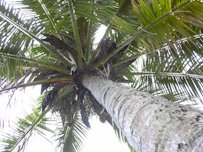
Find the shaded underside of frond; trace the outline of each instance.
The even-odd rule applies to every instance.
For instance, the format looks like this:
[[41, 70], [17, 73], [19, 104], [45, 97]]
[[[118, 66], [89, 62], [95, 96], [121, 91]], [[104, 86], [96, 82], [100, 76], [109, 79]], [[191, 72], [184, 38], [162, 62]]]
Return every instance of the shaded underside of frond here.
[[140, 60], [142, 63], [142, 70], [134, 74], [138, 77], [138, 83], [142, 89], [147, 89], [148, 91], [157, 90], [162, 94], [173, 94], [178, 98], [172, 100], [177, 100], [181, 101], [193, 99], [202, 101], [203, 97], [202, 94], [203, 94], [202, 90], [203, 86], [203, 79], [202, 75], [203, 71], [202, 64], [203, 66], [203, 60], [202, 56], [203, 48], [201, 44], [202, 40], [202, 34], [197, 36], [191, 37], [187, 39], [177, 41], [177, 42], [172, 45], [165, 45], [162, 49], [158, 49], [155, 53], [153, 53], [146, 55]]

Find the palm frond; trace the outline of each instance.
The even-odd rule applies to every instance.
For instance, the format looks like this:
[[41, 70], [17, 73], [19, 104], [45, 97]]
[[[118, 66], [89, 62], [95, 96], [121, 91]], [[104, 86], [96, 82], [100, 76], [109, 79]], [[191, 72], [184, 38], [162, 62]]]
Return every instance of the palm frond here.
[[72, 127], [66, 129], [66, 132], [64, 138], [64, 143], [63, 152], [67, 152], [71, 151], [74, 152], [81, 151], [83, 141], [86, 134], [87, 129], [82, 122], [77, 120], [79, 116], [78, 117], [76, 113], [75, 117], [75, 121], [72, 126]]
[[40, 39], [35, 35], [31, 32], [30, 32], [26, 29], [23, 27], [19, 25], [15, 22], [13, 21], [8, 17], [2, 13], [0, 11], [0, 17], [2, 18], [17, 29], [21, 32], [26, 35], [30, 38], [35, 40], [41, 44], [41, 46], [43, 46], [48, 54], [50, 53], [50, 52], [54, 54], [66, 64], [67, 63], [69, 63], [69, 60], [65, 58], [63, 54], [59, 51], [58, 51], [47, 45], [44, 41]]
[[0, 17], [7, 22], [16, 28], [21, 32], [28, 36], [29, 38], [34, 39], [42, 44], [44, 44], [42, 40], [38, 39], [37, 36], [36, 36], [24, 28], [20, 25], [18, 24], [14, 21], [9, 18], [11, 17], [8, 17], [4, 14], [0, 12]]
[[118, 129], [114, 123], [113, 125], [112, 125], [116, 135], [120, 141], [127, 144], [131, 152], [135, 152], [135, 150], [131, 147], [126, 138], [121, 131], [121, 130]]
[[[203, 66], [202, 50], [202, 46], [197, 46], [192, 49], [188, 46], [194, 46], [192, 42], [188, 41], [176, 44], [172, 47], [166, 46], [155, 53], [149, 54], [140, 60], [143, 62], [142, 72], [138, 71], [137, 73], [131, 73], [138, 77], [138, 83], [142, 86], [141, 88], [149, 89], [148, 91], [153, 88], [155, 89], [162, 90], [161, 92], [164, 94], [170, 94], [179, 95], [178, 100], [186, 100], [191, 99], [198, 98], [202, 101], [203, 97], [202, 94], [203, 94], [202, 90], [203, 84], [203, 77], [200, 75], [203, 73], [202, 64]], [[200, 38], [195, 42], [199, 43]], [[197, 48], [198, 51], [194, 50]], [[188, 53], [187, 51], [188, 48]]]
[[59, 112], [61, 118], [58, 126], [59, 126], [56, 130], [56, 139], [59, 143], [58, 146], [62, 151], [67, 152], [76, 152], [81, 150], [83, 141], [85, 137], [87, 131], [87, 127], [85, 125], [79, 112], [80, 112], [80, 107], [78, 102], [80, 102], [81, 101], [76, 101], [76, 90], [71, 87], [68, 88], [66, 87], [59, 88], [55, 87], [50, 92], [49, 90], [45, 98], [49, 103], [47, 103], [43, 102], [42, 107], [43, 109], [47, 109], [44, 107], [44, 103], [49, 105], [45, 105], [52, 109], [53, 112]]
[[74, 1], [70, 0], [68, 2], [69, 7], [69, 11], [71, 19], [72, 26], [73, 30], [74, 37], [76, 44], [77, 57], [76, 60], [77, 58], [76, 62], [78, 66], [82, 64], [83, 51], [82, 48], [80, 36], [79, 36], [77, 23], [75, 11], [73, 4], [73, 2]]
[[[25, 51], [29, 47], [33, 45], [33, 41], [31, 38], [26, 36], [22, 33], [17, 30], [15, 26], [16, 25], [22, 26], [26, 28], [30, 31], [32, 30], [33, 33], [39, 33], [41, 30], [40, 26], [36, 27], [33, 27], [34, 22], [35, 23], [39, 25], [41, 24], [38, 20], [34, 20], [28, 19], [26, 20], [20, 16], [20, 12], [12, 7], [7, 5], [5, 1], [1, 1], [0, 4], [0, 11], [1, 17], [5, 18], [4, 19], [0, 18], [0, 25], [1, 29], [0, 30], [1, 43], [0, 47], [0, 51], [5, 54], [18, 55], [16, 54], [23, 56]], [[22, 76], [22, 69], [19, 68], [20, 63], [12, 59], [5, 59], [2, 55], [0, 60], [2, 69], [1, 76], [6, 77], [10, 79], [16, 77], [16, 79], [20, 77], [21, 74]], [[5, 66], [10, 66], [10, 69], [5, 69], [4, 70]], [[12, 25], [8, 22], [14, 23], [16, 23]], [[7, 21], [3, 20], [7, 18]], [[19, 69], [18, 71], [13, 69]]]
[[[0, 24], [1, 28], [0, 33], [1, 40], [0, 51], [5, 54], [8, 53], [12, 55], [23, 55], [25, 51], [29, 46], [33, 45], [33, 41], [28, 37], [18, 31], [17, 31], [15, 27], [4, 20], [0, 19]], [[0, 6], [1, 16], [4, 17], [10, 21], [20, 25], [26, 26], [24, 27], [29, 28], [33, 27], [31, 23], [39, 22], [36, 20], [24, 20], [20, 17], [19, 16], [19, 11], [16, 10], [9, 6], [7, 6], [5, 2], [1, 0]], [[18, 68], [20, 64], [13, 59], [5, 59], [2, 55], [1, 58], [1, 68], [2, 66], [1, 76], [8, 78], [17, 78], [21, 77], [18, 75], [22, 75], [22, 71], [23, 70]], [[41, 30], [40, 27], [36, 27], [32, 29], [35, 34], [35, 32], [37, 33]], [[6, 65], [8, 68], [10, 65], [10, 69], [4, 69]], [[13, 69], [18, 69], [18, 73], [17, 70]], [[18, 40], [21, 39], [20, 41]]]
[[[87, 38], [86, 39], [84, 43], [85, 47], [82, 49], [86, 49], [83, 51], [85, 52], [84, 56], [86, 61], [87, 61], [88, 64], [91, 58], [92, 49], [93, 41], [93, 37], [95, 30], [95, 21], [91, 19], [89, 19], [87, 30], [86, 37], [83, 38]], [[91, 13], [93, 17], [94, 14], [94, 10], [93, 3], [94, 5], [94, 0], [92, 0], [90, 1], [91, 7]]]
[[[0, 47], [1, 51], [0, 57], [1, 67], [0, 76], [16, 82], [25, 74], [28, 69], [33, 69], [33, 67], [39, 68], [39, 66], [58, 71], [63, 71], [67, 74], [71, 72], [64, 69], [66, 68], [60, 68], [54, 64], [48, 62], [53, 62], [53, 58], [54, 59], [59, 57], [61, 62], [57, 61], [60, 65], [62, 61], [65, 65], [70, 65], [69, 61], [66, 60], [61, 52], [49, 46], [39, 38], [41, 32], [43, 28], [42, 29], [43, 24], [40, 20], [36, 19], [25, 19], [27, 18], [21, 19], [19, 16], [19, 11], [11, 7], [6, 5], [7, 4], [1, 1], [0, 10], [1, 8], [0, 16], [4, 19], [0, 21], [2, 27], [0, 31], [1, 40], [2, 42]], [[40, 43], [44, 48], [39, 47], [32, 39], [34, 39]], [[33, 55], [34, 51], [36, 53]], [[49, 57], [46, 56], [49, 55]]]
[[[153, 50], [160, 47], [161, 46], [165, 43], [167, 43], [171, 41], [173, 42], [184, 37], [189, 37], [192, 35], [199, 34], [199, 32], [201, 28], [199, 28], [202, 24], [202, 18], [203, 18], [201, 10], [203, 9], [202, 3], [198, 1], [191, 1], [184, 0], [179, 3], [177, 2], [165, 0], [164, 1], [158, 0], [159, 1], [154, 1], [148, 2], [140, 1], [139, 5], [132, 1], [132, 3], [134, 3], [133, 7], [135, 14], [137, 17], [140, 24], [141, 29], [143, 30], [143, 34], [139, 36], [139, 41], [141, 45], [146, 47], [149, 50]], [[189, 16], [188, 17], [186, 22], [185, 16]], [[153, 39], [153, 43], [150, 43], [152, 39]], [[194, 7], [198, 9], [193, 10]], [[195, 21], [197, 22], [193, 24], [194, 20]]]
[[[38, 66], [43, 67], [49, 69], [51, 69], [57, 71], [61, 71], [59, 72], [67, 74], [71, 72], [68, 70], [63, 69], [65, 68], [60, 68], [54, 64], [52, 63], [48, 63], [51, 61], [48, 61], [44, 62], [45, 59], [44, 58], [40, 59], [38, 57], [38, 60], [33, 59], [25, 57], [25, 56], [14, 55], [7, 53], [1, 53], [0, 51], [0, 56], [2, 57], [1, 60], [2, 58], [2, 63], [5, 62], [5, 59], [9, 59], [17, 62], [26, 68], [27, 66], [27, 68], [32, 66], [33, 67], [40, 67]], [[3, 51], [8, 51], [9, 53], [9, 51], [4, 49]], [[3, 64], [2, 67], [4, 67]]]
[[[151, 5], [146, 4], [142, 0], [142, 5], [137, 6], [136, 9], [137, 9], [136, 16], [141, 18], [145, 16], [146, 18], [147, 23], [143, 24], [135, 33], [132, 33], [132, 36], [129, 36], [118, 43], [118, 45], [116, 49], [106, 56], [99, 60], [95, 64], [95, 66], [100, 66], [107, 62], [107, 61], [117, 53], [123, 48], [128, 45], [134, 41], [137, 41], [137, 47], [141, 47], [148, 51], [154, 51], [158, 48], [162, 47], [165, 43], [173, 43], [178, 40], [184, 37], [189, 38], [191, 37], [191, 35], [195, 36], [201, 29], [194, 26], [191, 27], [187, 25], [183, 22], [177, 17], [176, 18], [175, 13], [181, 11], [186, 7], [192, 8], [193, 4], [197, 5], [199, 9], [200, 8], [202, 7], [202, 3], [197, 1], [191, 2], [186, 1], [186, 2], [179, 4], [179, 6], [174, 8], [167, 8], [168, 12], [164, 12], [166, 11], [161, 9], [163, 12], [161, 13], [159, 12], [157, 17], [156, 14], [152, 14], [152, 11], [158, 11], [157, 9], [154, 10]], [[195, 13], [196, 14], [200, 13], [201, 14], [201, 13], [198, 8]], [[151, 13], [152, 16], [150, 21], [147, 21], [150, 19], [148, 19]], [[168, 29], [166, 28], [165, 24], [168, 24], [169, 28]], [[201, 22], [202, 18], [196, 18]], [[161, 3], [166, 7], [168, 7], [169, 6], [165, 6], [165, 3]], [[142, 19], [140, 19], [139, 22], [142, 23]], [[159, 5], [157, 4], [153, 4], [153, 5], [157, 6]], [[145, 12], [150, 14], [142, 14], [142, 13], [146, 13]], [[171, 34], [171, 38], [169, 35], [166, 34]], [[141, 12], [138, 11], [140, 10]]]
[[46, 122], [47, 124], [48, 119], [44, 117], [45, 115], [48, 111], [47, 111], [42, 114], [39, 113], [41, 113], [39, 109], [40, 108], [38, 108], [34, 110], [33, 113], [28, 115], [24, 118], [23, 119], [19, 119], [18, 124], [17, 122], [16, 127], [18, 128], [14, 129], [14, 133], [5, 135], [5, 137], [3, 141], [4, 147], [3, 151], [12, 151], [16, 149], [19, 151], [24, 151], [24, 149], [29, 139], [32, 135], [33, 132], [40, 134], [45, 131], [51, 132], [53, 131], [46, 127]]
[[70, 127], [67, 123], [64, 127], [62, 123], [60, 128], [57, 128], [56, 139], [59, 143], [58, 146], [60, 149], [63, 144], [63, 152], [76, 152], [81, 151], [83, 145], [83, 141], [86, 135], [87, 131], [87, 129], [82, 122], [78, 112], [76, 112], [74, 116], [74, 118], [71, 126]]
[[29, 1], [23, 0], [23, 1], [19, 3], [24, 4], [20, 6], [23, 6], [22, 10], [27, 9], [29, 9], [36, 14], [37, 17], [39, 17], [39, 19], [45, 23], [44, 30], [45, 33], [50, 33], [60, 36], [61, 33], [64, 33], [68, 31], [72, 31], [71, 19], [69, 15], [68, 14], [67, 2], [57, 1], [45, 1], [47, 0], [39, 1]]
[[49, 21], [52, 26], [54, 30], [55, 28], [55, 32], [59, 34], [58, 29], [57, 29], [55, 24], [52, 18], [48, 8], [46, 6], [43, 2], [42, 0], [38, 0], [38, 2], [41, 7], [49, 20]]
[[[67, 60], [61, 52], [55, 49], [54, 49], [48, 45], [42, 40], [39, 37], [42, 32], [44, 29], [45, 25], [43, 21], [39, 20], [39, 18], [34, 19], [36, 20], [28, 19], [27, 19], [28, 21], [27, 22], [25, 18], [24, 24], [18, 24], [18, 22], [14, 20], [12, 20], [13, 18], [11, 17], [15, 16], [16, 19], [16, 17], [15, 15], [9, 15], [3, 12], [1, 12], [0, 15], [0, 17], [4, 19], [2, 22], [3, 25], [5, 21], [6, 22], [7, 22], [12, 26], [14, 26], [15, 31], [17, 28], [17, 32], [21, 32], [27, 36], [31, 39], [33, 39], [39, 43], [41, 44], [41, 46], [45, 48], [45, 53], [48, 54], [53, 53], [53, 55], [57, 57], [65, 64], [69, 64], [69, 60]], [[1, 32], [5, 34], [5, 30], [1, 30], [3, 31]], [[20, 48], [24, 46], [19, 47], [15, 49], [22, 49]], [[16, 40], [21, 42], [23, 40], [17, 39], [19, 40]], [[4, 7], [6, 7], [5, 4], [1, 6]], [[15, 11], [13, 10], [9, 10], [9, 9], [6, 11]], [[5, 42], [2, 44], [6, 44]], [[19, 15], [17, 14], [16, 14], [17, 16]], [[38, 26], [33, 26], [36, 25]], [[13, 35], [12, 32], [11, 34]], [[12, 12], [10, 13], [12, 14]], [[36, 30], [37, 28], [37, 32]], [[29, 47], [31, 47], [30, 45]], [[42, 35], [41, 36], [42, 38]]]
[[40, 85], [51, 84], [57, 83], [64, 84], [73, 84], [73, 80], [72, 77], [65, 76], [67, 77], [62, 77], [47, 79], [35, 81], [33, 81], [29, 83], [30, 82], [23, 84], [18, 84], [14, 86], [8, 88], [4, 88], [0, 90], [0, 93], [4, 91], [7, 91], [13, 89], [24, 88], [30, 86]]
[[[105, 38], [109, 32], [113, 29], [116, 29], [117, 31], [125, 33], [125, 32], [129, 34], [130, 33], [135, 32], [136, 26], [135, 22], [132, 23], [127, 20], [125, 20], [125, 17], [129, 19], [132, 19], [132, 14], [128, 13], [128, 16], [123, 16], [119, 13], [127, 6], [130, 6], [125, 3], [126, 2], [121, 2], [119, 5], [117, 2], [113, 1], [106, 1], [100, 2], [88, 3], [87, 1], [79, 0], [80, 1], [76, 1], [75, 5], [78, 13], [80, 16], [86, 17], [95, 22], [106, 25], [107, 27], [107, 29], [105, 33], [103, 38]], [[92, 10], [88, 9], [93, 7], [93, 11], [94, 15], [92, 15]], [[130, 12], [131, 9], [127, 9], [127, 12]]]

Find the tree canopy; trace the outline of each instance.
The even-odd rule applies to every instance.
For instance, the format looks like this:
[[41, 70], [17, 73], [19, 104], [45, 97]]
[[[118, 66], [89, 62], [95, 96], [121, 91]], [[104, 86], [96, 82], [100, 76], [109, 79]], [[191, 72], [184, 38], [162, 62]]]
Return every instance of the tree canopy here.
[[[51, 111], [61, 118], [60, 127], [60, 132], [57, 133], [58, 137], [59, 147], [63, 147], [63, 151], [79, 151], [81, 147], [83, 137], [87, 128], [90, 127], [89, 117], [96, 114], [100, 117], [101, 121], [107, 121], [111, 124], [111, 119], [106, 111], [95, 100], [93, 96], [78, 83], [82, 73], [97, 73], [102, 76], [117, 82], [125, 83], [139, 90], [150, 92], [151, 94], [163, 96], [173, 102], [188, 102], [194, 104], [203, 102], [203, 67], [202, 69], [203, 61], [203, 4], [201, 1], [179, 0], [103, 0], [15, 0], [15, 6], [8, 5], [6, 1], [0, 1], [0, 85], [0, 93], [36, 85], [41, 85], [41, 97], [39, 100], [40, 106], [36, 106], [31, 114], [19, 120], [15, 134], [8, 135], [4, 141], [5, 147], [4, 151], [11, 151], [15, 149], [23, 150], [28, 140], [33, 132], [53, 131], [46, 127], [46, 122], [50, 119], [46, 114]], [[101, 34], [98, 32], [101, 26], [105, 26], [106, 29], [99, 43], [95, 45], [95, 37]]]

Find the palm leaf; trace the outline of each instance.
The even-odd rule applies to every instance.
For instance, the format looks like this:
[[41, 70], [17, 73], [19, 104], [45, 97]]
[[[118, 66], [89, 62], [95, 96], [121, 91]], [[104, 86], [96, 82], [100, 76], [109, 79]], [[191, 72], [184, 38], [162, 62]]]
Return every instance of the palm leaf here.
[[[138, 79], [138, 83], [143, 87], [140, 88], [151, 90], [152, 88], [162, 90], [163, 94], [175, 94], [175, 95], [179, 94], [179, 100], [184, 100], [198, 98], [202, 101], [202, 97], [203, 77], [200, 75], [203, 71], [202, 67], [203, 61], [202, 55], [201, 53], [202, 47], [193, 47], [194, 51], [191, 52], [191, 48], [188, 46], [194, 46], [192, 42], [188, 41], [186, 42], [182, 42], [178, 44], [173, 44], [176, 46], [172, 47], [166, 46], [166, 47], [155, 52], [157, 53], [149, 54], [140, 60], [143, 62], [142, 72], [132, 73], [132, 74], [136, 75]], [[195, 50], [196, 48], [198, 49], [198, 55]], [[199, 39], [196, 39], [199, 44], [200, 36]]]
[[39, 133], [40, 134], [45, 131], [51, 132], [53, 131], [46, 127], [46, 125], [45, 125], [48, 120], [48, 119], [44, 117], [48, 110], [46, 111], [42, 114], [40, 114], [40, 110], [39, 109], [35, 109], [32, 114], [28, 115], [24, 118], [23, 119], [19, 119], [18, 123], [16, 125], [17, 128], [13, 130], [15, 134], [7, 134], [2, 142], [4, 143], [4, 151], [12, 151], [16, 149], [18, 149], [18, 151], [23, 151], [27, 143], [33, 132]]
[[[33, 41], [28, 37], [18, 31], [17, 31], [15, 27], [4, 20], [0, 19], [0, 27], [1, 25], [0, 34], [1, 40], [0, 51], [3, 53], [8, 53], [12, 55], [18, 55], [16, 54], [23, 55], [25, 51], [28, 47], [29, 46], [33, 45]], [[32, 28], [32, 23], [40, 23], [36, 20], [25, 20], [20, 17], [19, 13], [20, 12], [9, 6], [3, 1], [2, 0], [0, 4], [0, 8], [1, 16], [4, 17], [9, 21], [14, 22], [19, 25], [22, 25], [27, 28]], [[18, 68], [19, 63], [12, 59], [5, 59], [5, 58], [1, 56], [1, 60], [0, 58], [2, 70], [1, 75], [10, 79], [11, 78], [15, 78], [13, 77], [19, 78], [22, 73], [22, 69]], [[41, 30], [39, 25], [39, 27], [37, 27], [33, 28], [33, 32], [36, 33], [34, 32], [38, 33]], [[10, 69], [4, 69], [5, 65], [10, 66]], [[17, 71], [13, 69], [15, 69], [20, 69]], [[23, 39], [20, 42], [19, 39]]]
[[131, 152], [135, 152], [135, 150], [131, 147], [126, 138], [121, 131], [121, 130], [118, 129], [114, 123], [113, 125], [112, 125], [116, 135], [120, 141], [127, 144]]
[[[46, 0], [40, 1], [28, 1], [24, 0], [20, 3], [24, 4], [20, 6], [23, 6], [22, 10], [25, 9], [29, 9], [37, 15], [37, 17], [45, 23], [45, 27], [44, 32], [47, 33], [54, 33], [58, 36], [58, 35], [62, 34], [60, 32], [72, 31], [71, 19], [69, 15], [68, 16], [67, 6], [67, 2], [60, 3], [62, 2], [60, 1], [53, 1], [55, 0], [50, 1]], [[58, 32], [56, 33], [54, 32]], [[65, 25], [67, 26], [64, 26]]]
[[[31, 28], [34, 28], [33, 24], [34, 25], [39, 24], [32, 21], [34, 20], [30, 20], [30, 21], [32, 24], [32, 26], [26, 24], [24, 25], [16, 24], [18, 23], [12, 20], [12, 16], [8, 16], [5, 14], [0, 12], [0, 17], [4, 19], [7, 22], [13, 26], [21, 32], [30, 38], [35, 40], [40, 43], [42, 47], [44, 47], [47, 54], [50, 54], [50, 52], [52, 53], [60, 59], [65, 64], [70, 64], [69, 61], [70, 60], [67, 60], [61, 52], [55, 49], [54, 49], [46, 44], [43, 40], [39, 39], [34, 33], [30, 32], [29, 28], [30, 28], [33, 30], [31, 31], [35, 31], [35, 30]], [[37, 31], [38, 33], [38, 34], [42, 32]], [[2, 25], [4, 22], [5, 21], [2, 21]], [[39, 26], [35, 26], [38, 28], [39, 28]], [[12, 11], [14, 10], [10, 10], [8, 11]], [[30, 27], [28, 28], [24, 28], [26, 27]], [[18, 48], [20, 48], [19, 46]]]
[[76, 18], [75, 9], [74, 11], [73, 1], [71, 0], [68, 1], [70, 15], [71, 19], [72, 26], [73, 30], [74, 37], [76, 44], [77, 56], [76, 60], [77, 59], [76, 61], [77, 65], [81, 65], [82, 61], [83, 54], [81, 42], [80, 37], [78, 32], [78, 28]]
[[79, 121], [77, 117], [79, 117], [77, 113], [76, 114], [74, 120], [74, 121], [73, 125], [69, 128], [67, 126], [66, 131], [64, 138], [64, 143], [63, 152], [74, 152], [81, 151], [83, 141], [86, 134], [87, 129], [81, 121], [81, 120]]
[[61, 77], [49, 79], [40, 80], [36, 81], [33, 81], [29, 83], [30, 82], [23, 84], [18, 84], [14, 86], [7, 88], [1, 89], [0, 92], [1, 94], [1, 92], [13, 89], [24, 88], [30, 86], [39, 85], [52, 84], [57, 83], [64, 84], [62, 83], [67, 84], [72, 84], [73, 82], [73, 81], [72, 77], [67, 77], [68, 76], [64, 77]]
[[84, 139], [86, 135], [87, 129], [82, 122], [80, 116], [79, 118], [79, 113], [76, 112], [74, 118], [73, 122], [71, 126], [71, 127], [67, 125], [64, 127], [61, 123], [61, 127], [59, 127], [57, 128], [56, 139], [58, 142], [58, 146], [61, 150], [61, 145], [63, 145], [63, 152], [72, 152], [81, 151], [83, 144], [82, 144]]
[[[141, 0], [139, 5], [134, 3], [133, 7], [134, 9], [135, 14], [137, 17], [141, 25], [140, 25], [145, 32], [142, 35], [139, 39], [140, 43], [146, 47], [148, 49], [157, 48], [164, 43], [167, 43], [171, 41], [173, 42], [184, 37], [188, 37], [193, 34], [193, 35], [198, 32], [199, 32], [200, 28], [198, 28], [202, 23], [202, 17], [201, 12], [199, 12], [202, 7], [202, 6], [201, 2], [197, 1], [189, 2], [191, 1], [184, 0], [179, 3], [172, 1], [164, 0], [166, 1], [153, 1], [149, 4]], [[194, 24], [190, 24], [189, 26], [188, 22], [192, 22], [195, 20], [200, 23], [198, 24], [200, 25]], [[180, 14], [184, 16], [189, 15], [187, 23], [184, 18], [185, 17], [180, 17]], [[153, 39], [153, 43], [145, 43], [152, 41], [149, 39]], [[198, 8], [194, 10], [194, 6]], [[194, 16], [190, 17], [192, 13], [193, 15]], [[146, 44], [148, 45], [150, 46], [146, 46]], [[196, 15], [199, 14], [201, 15]]]
[[[151, 14], [141, 14], [144, 12], [150, 13], [150, 11], [152, 11], [151, 5], [148, 6], [148, 4], [143, 2], [140, 9], [137, 5], [137, 9], [136, 16], [140, 15], [140, 18], [145, 16], [146, 17], [152, 19], [146, 23], [142, 25], [138, 31], [134, 33], [130, 36], [124, 39], [120, 42], [118, 44], [117, 48], [111, 53], [104, 57], [95, 64], [95, 66], [100, 66], [107, 62], [107, 61], [117, 53], [123, 48], [128, 45], [135, 40], [138, 44], [137, 43], [138, 47], [144, 47], [147, 51], [151, 51], [156, 50], [156, 49], [161, 47], [167, 42], [171, 43], [171, 41], [174, 42], [179, 39], [183, 37], [188, 37], [188, 39], [191, 34], [195, 35], [195, 33], [194, 26], [190, 27], [181, 21], [180, 22], [174, 14], [175, 13], [181, 11], [187, 6], [188, 7], [192, 7], [194, 3], [200, 7], [201, 9], [202, 5], [201, 3], [196, 1], [195, 2], [191, 2], [185, 1], [187, 2], [182, 3], [177, 7], [169, 9], [170, 8], [166, 9], [170, 11], [167, 12], [163, 11], [162, 13], [157, 16], [149, 17], [147, 17]], [[170, 33], [174, 33], [175, 34], [171, 37], [167, 35], [167, 39], [164, 38], [165, 35]], [[170, 29], [169, 27], [168, 30], [165, 25], [166, 23], [169, 24]], [[202, 12], [198, 12], [199, 10], [198, 8], [196, 14], [200, 13]], [[196, 18], [201, 21], [203, 19], [201, 18]], [[142, 12], [137, 11], [140, 10], [146, 10]], [[141, 21], [145, 19], [140, 19], [141, 24], [142, 23]], [[153, 43], [151, 43], [152, 38], [153, 39]], [[174, 30], [175, 28], [175, 32], [173, 32]]]
[[42, 0], [38, 0], [38, 2], [41, 7], [49, 20], [49, 21], [52, 26], [54, 30], [55, 28], [56, 33], [58, 33], [59, 35], [59, 33], [53, 20], [52, 19], [51, 15], [48, 9], [45, 4], [44, 4]]

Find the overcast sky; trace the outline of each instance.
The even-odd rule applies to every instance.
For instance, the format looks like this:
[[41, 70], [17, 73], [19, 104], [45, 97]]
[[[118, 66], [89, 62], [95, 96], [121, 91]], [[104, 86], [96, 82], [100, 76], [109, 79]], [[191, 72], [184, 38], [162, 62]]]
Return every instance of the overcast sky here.
[[[97, 117], [93, 117], [90, 121], [91, 125], [91, 129], [88, 132], [87, 137], [84, 141], [84, 147], [82, 152], [130, 152], [127, 145], [123, 143], [120, 142], [116, 136], [114, 131], [112, 127], [107, 123], [104, 124], [99, 121]], [[36, 102], [35, 102], [39, 94], [40, 87], [35, 88], [31, 87], [27, 87], [26, 91], [17, 91], [15, 95], [14, 94], [13, 99], [11, 102], [11, 108], [8, 108], [7, 105], [9, 96], [8, 94], [0, 95], [0, 120], [2, 120], [4, 116], [5, 117], [10, 120], [14, 120], [19, 117], [21, 117], [26, 113], [31, 113], [28, 111], [31, 111]], [[45, 152], [43, 151], [52, 152], [56, 152], [54, 140], [52, 144], [42, 137], [38, 135], [34, 135], [30, 140], [29, 144], [27, 147], [26, 152]], [[8, 126], [6, 125], [3, 133], [1, 129], [0, 135], [0, 139], [2, 139], [2, 134], [6, 132], [5, 131], [9, 132], [10, 130]]]
[[[84, 146], [82, 152], [130, 152], [126, 144], [120, 142], [116, 136], [112, 128], [112, 127], [107, 124], [104, 124], [100, 123], [98, 119], [94, 118], [91, 121], [91, 129], [88, 133], [87, 137], [84, 141]], [[32, 138], [30, 143], [31, 143], [28, 147], [28, 148], [27, 152], [45, 152], [43, 151], [50, 152], [55, 152], [55, 148], [53, 144], [51, 144], [46, 140], [42, 137], [38, 136], [34, 136], [36, 137]]]

